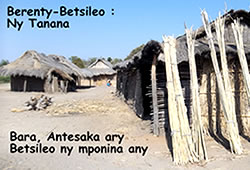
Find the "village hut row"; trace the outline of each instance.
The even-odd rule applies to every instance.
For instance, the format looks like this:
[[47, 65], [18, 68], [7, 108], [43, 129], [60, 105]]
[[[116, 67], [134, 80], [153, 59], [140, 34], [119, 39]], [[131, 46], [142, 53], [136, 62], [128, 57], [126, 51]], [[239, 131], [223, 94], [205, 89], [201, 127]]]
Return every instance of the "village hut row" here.
[[104, 59], [98, 59], [95, 61], [86, 68], [85, 68], [81, 70], [82, 72], [85, 76], [86, 77], [81, 80], [81, 85], [90, 86], [100, 86], [105, 85], [108, 81], [112, 82], [110, 83], [115, 86], [116, 82], [116, 72], [113, 68], [113, 65], [109, 62]]
[[[117, 72], [117, 94], [123, 97], [126, 102], [134, 109], [136, 114], [143, 119], [151, 119], [153, 124], [153, 107], [152, 103], [151, 70], [153, 56], [158, 56], [156, 69], [157, 87], [157, 93], [159, 124], [162, 130], [161, 132], [169, 132], [167, 92], [166, 87], [165, 59], [162, 53], [162, 44], [155, 41], [149, 41], [142, 50], [137, 53], [129, 60], [117, 64], [113, 67]], [[226, 122], [223, 116], [223, 110], [220, 103], [218, 90], [215, 73], [212, 64], [209, 47], [206, 34], [204, 28], [202, 27], [196, 30], [195, 53], [196, 63], [199, 87], [199, 96], [201, 104], [203, 123], [206, 130], [208, 132], [212, 135], [224, 134], [226, 131]], [[234, 19], [239, 19], [240, 23], [243, 27], [244, 48], [248, 63], [248, 67], [250, 67], [250, 13], [243, 10], [232, 10], [221, 17], [225, 18], [225, 37], [226, 51], [233, 94], [234, 100], [235, 109], [237, 117], [240, 133], [246, 135], [250, 136], [250, 120], [249, 105], [243, 80], [243, 76], [238, 57], [235, 39], [231, 25]], [[177, 43], [176, 48], [178, 69], [183, 92], [188, 112], [188, 116], [190, 123], [192, 120], [192, 116], [190, 113], [190, 107], [193, 103], [190, 99], [190, 80], [188, 57], [188, 49], [186, 39], [186, 35], [184, 35], [177, 37]], [[211, 22], [212, 31], [217, 55], [219, 61], [220, 55], [215, 33], [214, 22]]]
[[14, 61], [7, 65], [0, 67], [0, 75], [5, 76], [11, 76], [11, 91], [30, 91], [55, 92], [62, 92], [75, 91], [77, 85], [80, 81], [85, 76], [77, 66], [73, 64], [64, 57], [56, 55], [48, 55], [31, 50], [27, 51], [20, 57]]

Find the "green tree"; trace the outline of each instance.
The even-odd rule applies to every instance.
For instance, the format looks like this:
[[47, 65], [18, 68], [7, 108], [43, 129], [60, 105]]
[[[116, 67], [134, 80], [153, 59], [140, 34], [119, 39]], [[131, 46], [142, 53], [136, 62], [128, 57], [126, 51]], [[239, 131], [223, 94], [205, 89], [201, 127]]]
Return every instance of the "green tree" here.
[[3, 66], [9, 64], [9, 61], [8, 60], [4, 60], [2, 59], [0, 63], [0, 66]]
[[145, 45], [143, 44], [138, 47], [132, 50], [128, 56], [123, 60], [126, 60], [131, 59], [134, 55], [144, 48]]
[[96, 57], [93, 57], [89, 58], [87, 62], [88, 64], [88, 66], [95, 62], [97, 59]]
[[114, 58], [114, 60], [113, 58], [111, 63], [114, 65], [122, 61], [122, 59], [116, 58]]
[[109, 61], [111, 64], [113, 59], [110, 57], [108, 57], [107, 59], [108, 63]]
[[[10, 81], [10, 76], [5, 77], [7, 76], [0, 76], [0, 84], [3, 83], [9, 83]], [[9, 61], [7, 60], [3, 60], [3, 58], [0, 62], [0, 67], [5, 65], [9, 64]]]
[[71, 62], [80, 68], [85, 68], [85, 65], [82, 59], [76, 56], [71, 56], [69, 59]]

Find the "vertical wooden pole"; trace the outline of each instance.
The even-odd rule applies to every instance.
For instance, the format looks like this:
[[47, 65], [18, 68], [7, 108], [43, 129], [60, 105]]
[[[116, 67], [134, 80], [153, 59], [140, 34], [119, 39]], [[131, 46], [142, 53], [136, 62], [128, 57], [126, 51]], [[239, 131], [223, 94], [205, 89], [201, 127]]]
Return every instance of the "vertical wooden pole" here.
[[177, 107], [175, 106], [177, 106], [175, 98], [175, 93], [173, 81], [171, 64], [170, 55], [170, 50], [169, 37], [163, 36], [164, 46], [165, 64], [166, 72], [166, 76], [167, 80], [166, 84], [168, 95], [168, 112], [170, 125], [171, 131], [172, 144], [173, 158], [174, 163], [179, 164], [181, 161], [182, 163], [180, 156], [181, 152], [179, 148], [180, 147], [180, 142], [181, 138], [180, 133], [180, 124], [178, 118]]
[[152, 92], [153, 109], [153, 133], [157, 136], [159, 136], [159, 122], [158, 111], [159, 113], [158, 108], [157, 93], [157, 89], [156, 74], [156, 70], [157, 56], [153, 56], [153, 58], [151, 70], [151, 76]]
[[[175, 98], [177, 105], [178, 116], [180, 124], [180, 132], [182, 139], [182, 146], [185, 150], [186, 151], [183, 151], [187, 153], [183, 154], [183, 157], [191, 162], [197, 162], [197, 156], [194, 149], [194, 145], [193, 144], [191, 131], [188, 119], [187, 110], [184, 100], [184, 97], [182, 89], [181, 84], [178, 67], [177, 63], [176, 46], [176, 39], [173, 38], [171, 41], [171, 47], [172, 45], [171, 54], [171, 63], [173, 80], [175, 91]], [[184, 157], [187, 156], [186, 158]]]
[[187, 28], [185, 31], [186, 33], [188, 49], [189, 63], [190, 72], [191, 84], [191, 90], [192, 104], [191, 108], [192, 112], [192, 116], [193, 120], [192, 125], [192, 136], [194, 144], [195, 150], [199, 160], [207, 160], [207, 154], [204, 137], [203, 131], [203, 127], [201, 117], [201, 110], [199, 96], [199, 89], [198, 84], [197, 73], [195, 57], [194, 51], [195, 41], [192, 37], [192, 29], [188, 30]]
[[55, 93], [56, 89], [55, 84], [55, 78], [56, 77], [52, 76], [52, 85], [51, 83], [52, 87], [52, 93]]
[[220, 14], [219, 12], [219, 17], [217, 18], [215, 22], [215, 26], [217, 38], [218, 43], [220, 51], [220, 55], [222, 68], [222, 72], [224, 85], [226, 94], [228, 97], [229, 103], [232, 103], [228, 105], [229, 107], [229, 109], [232, 113], [232, 115], [235, 115], [235, 122], [236, 120], [236, 116], [235, 112], [234, 103], [231, 84], [230, 82], [228, 65], [227, 60], [225, 45], [224, 35], [224, 31], [225, 19], [220, 17], [222, 16]]
[[66, 80], [65, 93], [69, 92], [68, 91], [68, 86], [69, 82], [70, 81]]
[[[235, 134], [239, 134], [238, 125], [236, 117], [235, 107], [235, 103], [232, 91], [232, 89], [230, 81], [228, 65], [227, 60], [225, 45], [224, 35], [224, 31], [225, 19], [221, 17], [220, 12], [219, 15], [218, 19], [216, 19], [215, 24], [216, 31], [218, 44], [219, 46], [221, 59], [222, 71], [224, 83], [226, 94], [228, 98], [229, 105], [228, 105], [230, 113], [230, 117], [229, 119], [231, 123], [227, 123], [227, 125], [230, 130], [232, 127]], [[234, 140], [238, 143], [239, 147], [242, 148], [240, 141], [239, 135], [236, 135]], [[234, 152], [232, 149], [231, 152]]]
[[243, 40], [243, 26], [241, 26], [239, 21], [234, 21], [234, 23], [232, 23], [233, 32], [235, 37], [237, 48], [238, 55], [243, 74], [245, 87], [246, 87], [248, 99], [248, 104], [250, 108], [250, 76], [247, 61], [245, 54]]
[[25, 77], [24, 83], [23, 87], [24, 85], [23, 90], [25, 93], [27, 90], [27, 78]]

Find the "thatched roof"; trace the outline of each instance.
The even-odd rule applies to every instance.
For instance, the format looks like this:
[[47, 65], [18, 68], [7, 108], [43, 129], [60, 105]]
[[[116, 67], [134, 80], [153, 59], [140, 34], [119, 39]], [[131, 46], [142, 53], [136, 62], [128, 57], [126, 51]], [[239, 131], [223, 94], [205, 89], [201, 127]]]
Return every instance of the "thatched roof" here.
[[[188, 61], [188, 55], [186, 39], [186, 35], [184, 35], [182, 36], [177, 38], [177, 56], [178, 64], [182, 62]], [[204, 58], [210, 58], [210, 49], [208, 44], [207, 41], [201, 40], [196, 40], [195, 45], [195, 55]], [[237, 54], [237, 48], [235, 44], [227, 43], [225, 43], [226, 47], [226, 53], [229, 54], [234, 54], [229, 56], [232, 56], [230, 57], [238, 55]], [[245, 45], [244, 47], [247, 59], [250, 60], [250, 45]], [[219, 55], [219, 47], [215, 40], [215, 49], [218, 55]]]
[[104, 59], [97, 59], [97, 60], [88, 66], [88, 68], [92, 68], [99, 62], [101, 62], [108, 67], [111, 68], [114, 66], [109, 62]]
[[[250, 12], [244, 11], [245, 10], [241, 10], [233, 11], [235, 10], [230, 10], [230, 11], [222, 16], [225, 20], [225, 40], [226, 50], [227, 54], [237, 54], [237, 49], [233, 33], [231, 26], [231, 24], [235, 19], [239, 19], [244, 28], [243, 36], [244, 42], [245, 52], [248, 59], [249, 61], [250, 59]], [[203, 26], [193, 32], [195, 36], [196, 34], [195, 51], [196, 56], [198, 56], [206, 58], [210, 58], [210, 51], [208, 43], [206, 38], [206, 34]], [[177, 49], [178, 63], [185, 61], [188, 61], [188, 56], [186, 39], [186, 35], [185, 34], [177, 38]], [[213, 21], [209, 24], [211, 24], [211, 29], [214, 36], [215, 37], [215, 34], [214, 21]], [[215, 38], [214, 39], [216, 51], [219, 56], [219, 49], [216, 38]]]
[[[225, 20], [226, 31], [225, 29], [226, 50], [227, 54], [234, 54], [230, 56], [237, 56], [237, 49], [234, 38], [233, 32], [230, 24], [233, 22], [233, 19], [240, 19], [241, 24], [244, 26], [244, 37], [245, 51], [247, 59], [250, 60], [250, 12], [242, 10], [238, 10], [236, 11], [232, 10], [222, 16]], [[163, 45], [158, 42], [150, 40], [147, 44], [142, 50], [137, 53], [130, 59], [119, 63], [114, 66], [114, 69], [127, 69], [134, 66], [139, 65], [143, 60], [147, 60], [148, 56], [142, 53], [145, 51], [150, 51], [154, 53], [155, 49], [159, 48]], [[208, 43], [206, 39], [206, 35], [203, 25], [194, 34], [196, 35], [195, 50], [195, 55], [204, 58], [210, 58], [210, 49]], [[177, 63], [188, 62], [188, 55], [186, 39], [185, 33], [184, 35], [177, 37], [177, 43], [176, 47], [177, 51]], [[158, 57], [158, 61], [165, 62], [164, 56], [160, 53]], [[219, 48], [215, 38], [215, 45], [216, 51], [219, 56]], [[214, 20], [211, 24], [212, 31], [214, 34]], [[159, 52], [163, 49], [158, 49]]]
[[[233, 21], [234, 20], [239, 19], [241, 24], [246, 26], [250, 27], [250, 13], [249, 11], [241, 10], [230, 10], [230, 11], [226, 13], [221, 17], [225, 19], [225, 27], [226, 27], [230, 26]], [[206, 34], [203, 26], [196, 30], [198, 31], [197, 32], [196, 39], [198, 39], [206, 37]], [[215, 28], [214, 21], [213, 21], [209, 24], [211, 24], [211, 28], [212, 32], [215, 32]], [[250, 41], [249, 39], [248, 41]]]
[[135, 65], [142, 57], [142, 50], [138, 52], [133, 56], [132, 55], [131, 59], [125, 60], [114, 65], [113, 68], [116, 69], [122, 69]]
[[20, 57], [14, 61], [7, 65], [0, 67], [0, 75], [5, 76], [35, 76], [35, 77], [44, 79], [52, 71], [54, 71], [64, 77], [71, 80], [71, 76], [81, 77], [85, 77], [84, 76], [79, 68], [65, 58], [66, 57], [55, 55], [50, 55], [46, 56], [45, 54], [41, 53], [39, 53], [33, 50], [28, 50], [30, 51], [27, 51]]
[[[81, 69], [82, 73], [85, 75], [86, 75], [87, 78], [91, 78], [95, 76], [109, 75], [113, 75], [116, 74], [116, 71], [112, 69], [113, 65], [111, 63], [103, 59], [98, 59], [90, 65], [89, 64], [88, 68]], [[95, 67], [98, 62], [101, 62], [107, 67], [103, 68], [97, 68]]]
[[[132, 58], [121, 62], [116, 64], [113, 68], [116, 69], [125, 69], [138, 65], [140, 65], [143, 59], [144, 61], [146, 60], [151, 63], [152, 61], [152, 56], [154, 55], [158, 56], [161, 52], [162, 54], [162, 48], [160, 43], [156, 41], [152, 40], [145, 45], [143, 49], [136, 53]], [[158, 58], [158, 60], [163, 61], [164, 61], [164, 58], [161, 54]]]
[[92, 68], [84, 68], [83, 70], [82, 68], [82, 72], [86, 75], [87, 78], [91, 78], [95, 76], [108, 75], [112, 75], [116, 74], [116, 71], [111, 68], [102, 68], [98, 69]]

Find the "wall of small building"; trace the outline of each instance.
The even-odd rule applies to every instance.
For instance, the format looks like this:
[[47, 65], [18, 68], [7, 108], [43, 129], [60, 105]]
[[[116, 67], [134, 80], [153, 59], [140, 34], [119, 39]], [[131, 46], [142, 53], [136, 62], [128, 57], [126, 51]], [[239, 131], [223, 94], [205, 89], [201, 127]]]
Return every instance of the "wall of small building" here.
[[[200, 81], [200, 98], [202, 113], [202, 117], [204, 126], [207, 132], [213, 135], [222, 136], [227, 137], [226, 127], [227, 123], [225, 119], [222, 106], [220, 102], [219, 93], [217, 85], [216, 77], [211, 60], [205, 59], [201, 65], [201, 70], [198, 70], [198, 77]], [[234, 100], [234, 103], [230, 103], [235, 106], [235, 110], [239, 129], [240, 133], [249, 136], [250, 134], [250, 108], [248, 104], [247, 96], [243, 80], [243, 76], [237, 54], [227, 54], [228, 59], [231, 59], [228, 62], [229, 66], [231, 83]], [[225, 28], [225, 32], [224, 37], [227, 44], [235, 45], [235, 38], [231, 24], [226, 23]], [[244, 45], [250, 44], [250, 29], [248, 25], [242, 22], [241, 21], [241, 26], [243, 26], [243, 41]], [[202, 35], [201, 39], [198, 37], [199, 40], [205, 40], [206, 36]], [[213, 32], [213, 37], [216, 37], [216, 31]], [[250, 67], [250, 61], [248, 60], [249, 69]]]
[[64, 93], [76, 91], [76, 83], [75, 81], [71, 81], [62, 79], [61, 78], [56, 76], [52, 76], [52, 79], [50, 80], [46, 79], [45, 82], [44, 87], [44, 91], [47, 93], [51, 93], [62, 92]]
[[125, 101], [135, 112], [139, 117], [143, 118], [144, 111], [143, 102], [142, 90], [141, 77], [141, 73], [139, 69], [133, 69], [131, 70], [118, 70], [117, 73], [117, 84], [116, 82], [117, 95], [122, 97]]
[[105, 75], [95, 76], [91, 78], [82, 78], [81, 81], [80, 86], [102, 86], [107, 84], [108, 80], [112, 81], [111, 82], [111, 85], [116, 87], [116, 76], [117, 78], [116, 74], [112, 75]]
[[[117, 75], [117, 94], [123, 97], [126, 103], [133, 108], [138, 116], [144, 119], [152, 119], [153, 110], [152, 105], [151, 77], [151, 64], [147, 64], [140, 67], [132, 68], [128, 70], [118, 70]], [[163, 133], [165, 128], [169, 128], [168, 117], [168, 109], [167, 94], [166, 83], [165, 64], [161, 62], [157, 64], [156, 70], [157, 86], [158, 105], [160, 125]], [[188, 115], [190, 118], [190, 80], [188, 64], [186, 63], [182, 63], [179, 68], [181, 80], [181, 84], [182, 86], [185, 99], [185, 103], [188, 109]]]
[[94, 86], [94, 83], [92, 78], [82, 78], [80, 84], [80, 86]]
[[95, 76], [92, 78], [94, 86], [102, 86], [107, 84], [108, 80], [112, 81], [111, 82], [111, 85], [114, 86], [116, 86], [116, 74], [112, 75], [105, 75]]
[[[11, 91], [25, 91], [29, 92], [32, 91], [36, 91], [43, 92], [44, 90], [44, 79], [34, 77], [33, 75], [32, 77], [26, 76], [11, 76]], [[26, 89], [25, 87], [26, 85]]]
[[[216, 78], [211, 61], [204, 61], [203, 68], [200, 79], [201, 79], [200, 90], [200, 98], [202, 113], [203, 123], [206, 131], [213, 135], [222, 135], [226, 137], [227, 135], [226, 129], [227, 123], [224, 117], [223, 109], [220, 103], [219, 93], [218, 90]], [[229, 103], [235, 106], [235, 108], [237, 119], [239, 130], [241, 134], [245, 134], [250, 135], [250, 112], [248, 104], [247, 96], [242, 73], [240, 65], [238, 59], [234, 59], [229, 62], [230, 76], [233, 95], [234, 99], [234, 103]], [[247, 62], [250, 63], [250, 61]], [[249, 67], [250, 69], [250, 64]]]

